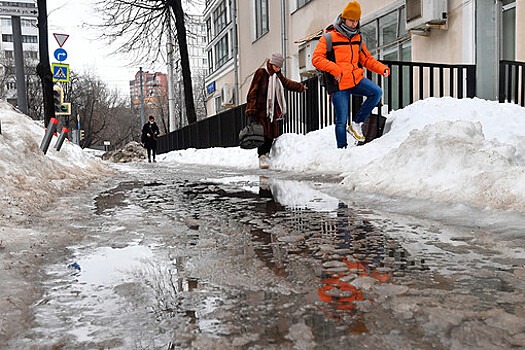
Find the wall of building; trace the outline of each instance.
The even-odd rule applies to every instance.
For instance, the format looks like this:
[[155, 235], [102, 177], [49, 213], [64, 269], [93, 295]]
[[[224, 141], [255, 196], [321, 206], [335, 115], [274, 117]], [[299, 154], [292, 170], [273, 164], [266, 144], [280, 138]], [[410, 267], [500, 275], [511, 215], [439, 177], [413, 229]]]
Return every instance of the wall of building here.
[[[239, 73], [240, 103], [244, 103], [253, 72], [265, 62], [265, 58], [269, 57], [272, 52], [282, 52], [281, 0], [270, 0], [270, 31], [257, 40], [253, 40], [253, 8], [252, 1], [238, 1], [239, 11], [238, 23], [242, 33], [239, 37], [240, 61]], [[300, 8], [296, 8], [294, 0], [287, 0], [286, 12], [286, 76], [295, 80], [301, 80], [298, 67], [298, 53], [300, 45], [296, 42], [315, 33], [316, 33], [328, 26], [342, 11], [349, 0], [330, 0], [329, 4], [324, 0], [313, 0]], [[362, 13], [363, 18], [369, 17], [375, 12], [399, 2], [399, 0], [375, 0], [371, 1], [361, 1]], [[250, 35], [246, 35], [248, 28], [250, 29]], [[248, 47], [248, 50], [242, 49]]]
[[[425, 35], [410, 34], [409, 45], [411, 60], [417, 62], [456, 64], [469, 64], [484, 65], [480, 71], [492, 85], [497, 81], [498, 47], [499, 40], [498, 21], [500, 1], [490, 0], [447, 0], [448, 23], [444, 26], [433, 28]], [[269, 0], [269, 32], [257, 39], [254, 38], [254, 17], [253, 0], [237, 0], [238, 11], [239, 51], [238, 73], [239, 91], [239, 103], [244, 104], [253, 73], [257, 68], [261, 67], [272, 52], [282, 51], [282, 29], [281, 0]], [[348, 0], [312, 0], [300, 8], [296, 8], [296, 0], [286, 0], [285, 28], [286, 38], [286, 75], [295, 80], [300, 80], [299, 63], [299, 50], [309, 38], [323, 30], [327, 26], [341, 13]], [[362, 14], [362, 23], [368, 22], [393, 10], [405, 6], [405, 0], [361, 0]], [[525, 29], [525, 0], [516, 0], [516, 61], [525, 61], [525, 41], [520, 40]], [[479, 91], [480, 95], [492, 98], [496, 91], [491, 87], [490, 91]], [[311, 41], [311, 46], [315, 47], [315, 41]]]
[[[258, 39], [255, 39], [254, 17], [253, 2], [238, 0], [239, 46], [239, 99], [241, 104], [246, 101], [246, 95], [249, 88], [254, 71], [265, 64], [266, 60], [274, 52], [281, 52], [281, 0], [269, 0], [269, 31]], [[285, 63], [289, 65], [289, 60]]]
[[469, 0], [457, 0], [448, 2], [448, 22], [447, 29], [432, 29], [428, 36], [416, 35], [412, 35], [412, 61], [417, 62], [443, 63], [450, 64], [474, 64], [476, 55], [475, 50], [475, 5], [473, 1]]

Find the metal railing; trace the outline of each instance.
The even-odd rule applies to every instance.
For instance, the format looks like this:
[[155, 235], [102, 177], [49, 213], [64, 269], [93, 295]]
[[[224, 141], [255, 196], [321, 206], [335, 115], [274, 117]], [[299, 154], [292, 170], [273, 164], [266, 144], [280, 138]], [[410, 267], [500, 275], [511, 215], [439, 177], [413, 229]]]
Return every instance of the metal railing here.
[[525, 62], [503, 60], [500, 61], [499, 76], [499, 103], [508, 102], [518, 104], [523, 107], [525, 107]]
[[[459, 98], [471, 98], [475, 96], [476, 88], [476, 74], [474, 65], [457, 65], [391, 61], [381, 61], [391, 69], [391, 76], [386, 78], [368, 71], [366, 76], [383, 88], [383, 98], [376, 113], [380, 114], [405, 107], [415, 101], [430, 97], [438, 97], [449, 96]], [[158, 138], [158, 153], [165, 153], [170, 151], [191, 148], [230, 147], [238, 146], [238, 133], [246, 124], [244, 113], [246, 106], [245, 104], [223, 112]], [[302, 82], [309, 88], [305, 93], [288, 92], [286, 96], [288, 104], [288, 114], [281, 127], [283, 132], [303, 134], [334, 124], [334, 114], [330, 99], [318, 82], [317, 76]], [[352, 96], [349, 113], [353, 116], [358, 110], [362, 102], [362, 98]]]

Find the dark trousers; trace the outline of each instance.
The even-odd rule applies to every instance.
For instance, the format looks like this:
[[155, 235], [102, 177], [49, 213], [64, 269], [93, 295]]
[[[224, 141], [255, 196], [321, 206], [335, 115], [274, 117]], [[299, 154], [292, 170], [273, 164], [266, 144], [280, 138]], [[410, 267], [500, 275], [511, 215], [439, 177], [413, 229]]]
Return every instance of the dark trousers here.
[[147, 148], [148, 161], [149, 160], [151, 160], [151, 153], [153, 156], [153, 160], [155, 160], [156, 153], [156, 149], [152, 148]]
[[273, 144], [274, 139], [265, 137], [264, 143], [260, 146], [258, 148], [258, 156], [260, 156], [269, 153]]

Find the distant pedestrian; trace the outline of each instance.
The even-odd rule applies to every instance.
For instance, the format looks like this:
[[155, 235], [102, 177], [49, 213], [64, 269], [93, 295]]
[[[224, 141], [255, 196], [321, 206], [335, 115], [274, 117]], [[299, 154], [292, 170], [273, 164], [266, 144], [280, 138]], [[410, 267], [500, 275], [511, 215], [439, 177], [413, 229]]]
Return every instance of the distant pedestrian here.
[[358, 141], [366, 141], [361, 129], [363, 122], [367, 119], [382, 97], [382, 91], [379, 86], [364, 76], [364, 68], [387, 77], [390, 75], [390, 69], [371, 55], [366, 46], [360, 33], [361, 6], [357, 1], [350, 1], [333, 23], [327, 27], [325, 31], [330, 34], [332, 50], [329, 55], [327, 44], [327, 40], [324, 35], [320, 39], [312, 55], [312, 63], [317, 69], [330, 73], [327, 85], [333, 91], [331, 98], [335, 115], [335, 133], [338, 148], [347, 148], [347, 127], [350, 95], [363, 96], [367, 98], [351, 122], [349, 123], [348, 132]]
[[284, 57], [279, 53], [273, 53], [271, 58], [266, 60], [265, 66], [256, 70], [253, 77], [247, 96], [247, 100], [246, 115], [254, 121], [258, 122], [264, 127], [265, 141], [263, 145], [258, 148], [259, 164], [261, 169], [267, 169], [269, 166], [269, 159], [270, 151], [274, 141], [279, 135], [279, 128], [277, 120], [283, 119], [287, 112], [287, 108], [284, 93], [285, 89], [303, 93], [307, 88], [304, 84], [288, 79], [282, 74], [281, 69], [284, 63]]
[[153, 116], [149, 116], [149, 121], [143, 126], [141, 140], [143, 144], [147, 151], [148, 158], [148, 162], [152, 162], [150, 161], [156, 162], [156, 156], [157, 138], [159, 134], [159, 129], [155, 121]]

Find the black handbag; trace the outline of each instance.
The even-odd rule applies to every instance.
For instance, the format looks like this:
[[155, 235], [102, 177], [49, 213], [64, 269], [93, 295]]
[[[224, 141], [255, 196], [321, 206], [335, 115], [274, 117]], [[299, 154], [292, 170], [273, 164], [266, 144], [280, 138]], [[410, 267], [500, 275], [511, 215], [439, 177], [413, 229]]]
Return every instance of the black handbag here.
[[246, 149], [251, 149], [256, 148], [260, 146], [264, 143], [264, 127], [259, 123], [255, 121], [251, 121], [251, 118], [248, 118], [248, 125], [242, 129], [239, 133], [239, 144], [241, 148]]
[[375, 114], [371, 114], [362, 125], [362, 131], [365, 138], [365, 142], [359, 142], [360, 145], [367, 143], [373, 140], [382, 136], [385, 127], [386, 121], [386, 117]]

